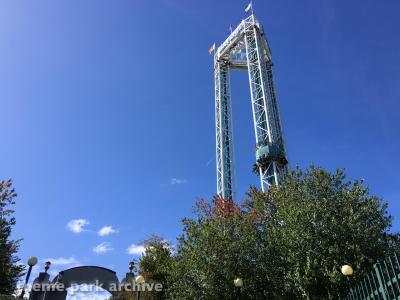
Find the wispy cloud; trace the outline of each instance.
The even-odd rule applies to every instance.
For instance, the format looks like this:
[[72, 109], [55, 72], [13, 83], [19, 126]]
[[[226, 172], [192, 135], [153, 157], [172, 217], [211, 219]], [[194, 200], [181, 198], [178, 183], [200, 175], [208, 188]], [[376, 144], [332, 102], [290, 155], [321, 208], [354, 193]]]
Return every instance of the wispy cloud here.
[[61, 257], [57, 258], [49, 258], [42, 260], [45, 261], [43, 262], [50, 261], [52, 266], [55, 265], [61, 266], [78, 265], [79, 263], [79, 261], [74, 258], [76, 257], [72, 256], [68, 258]]
[[186, 179], [172, 178], [171, 177], [169, 184], [172, 185], [178, 185], [182, 184], [187, 183], [187, 180]]
[[142, 245], [131, 244], [127, 249], [127, 253], [131, 255], [142, 255], [145, 251], [145, 247]]
[[110, 299], [111, 294], [100, 287], [93, 285], [81, 284], [83, 285], [80, 285], [74, 289], [70, 289], [70, 291], [68, 291], [68, 294], [67, 298], [73, 300], [101, 300]]
[[[34, 279], [39, 276], [39, 272], [43, 272], [44, 270], [44, 266], [45, 262], [50, 261], [51, 263], [50, 269], [48, 271], [49, 275], [50, 273], [50, 278], [53, 278], [58, 275], [60, 271], [78, 266], [82, 264], [73, 256], [69, 256], [71, 257], [56, 257], [40, 258], [38, 264], [35, 268], [32, 269], [31, 278]], [[17, 284], [19, 288], [23, 286], [24, 286], [24, 281], [22, 280]], [[28, 285], [29, 288], [25, 291], [29, 295], [30, 286]]]
[[[44, 266], [45, 262], [50, 261], [51, 263], [50, 269], [47, 271], [50, 276], [50, 280], [54, 279], [58, 275], [60, 271], [79, 266], [81, 263], [73, 256], [68, 257], [56, 257], [40, 258], [37, 266], [32, 269], [31, 276], [32, 280], [36, 279], [39, 275], [39, 273], [44, 271]], [[17, 284], [16, 295], [19, 295], [22, 289], [25, 284], [24, 279], [21, 278]], [[28, 297], [31, 289], [32, 285], [28, 283], [24, 294]], [[86, 299], [94, 299], [98, 300], [103, 299], [109, 299], [109, 295], [108, 297], [98, 298], [90, 297]], [[68, 293], [68, 299], [75, 299], [70, 297], [70, 290]]]
[[113, 250], [110, 243], [106, 242], [104, 242], [99, 244], [93, 248], [93, 252], [95, 252], [97, 254], [104, 254]]
[[101, 236], [105, 236], [118, 232], [118, 231], [111, 226], [104, 226], [98, 231], [98, 235]]
[[71, 232], [76, 233], [80, 233], [83, 231], [87, 231], [83, 228], [90, 223], [88, 222], [90, 221], [80, 218], [82, 219], [74, 219], [68, 222], [66, 226]]

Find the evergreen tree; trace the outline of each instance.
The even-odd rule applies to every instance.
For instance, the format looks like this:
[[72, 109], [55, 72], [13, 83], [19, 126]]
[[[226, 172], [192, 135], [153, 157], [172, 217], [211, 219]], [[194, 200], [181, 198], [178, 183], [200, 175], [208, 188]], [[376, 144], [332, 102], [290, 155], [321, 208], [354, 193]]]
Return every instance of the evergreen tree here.
[[23, 270], [23, 266], [17, 266], [16, 264], [20, 259], [16, 256], [19, 246], [19, 240], [11, 240], [10, 238], [12, 227], [15, 223], [15, 218], [12, 216], [14, 212], [11, 207], [11, 206], [15, 204], [14, 199], [17, 195], [12, 187], [12, 180], [0, 181], [0, 294], [11, 295], [15, 290], [16, 284]]

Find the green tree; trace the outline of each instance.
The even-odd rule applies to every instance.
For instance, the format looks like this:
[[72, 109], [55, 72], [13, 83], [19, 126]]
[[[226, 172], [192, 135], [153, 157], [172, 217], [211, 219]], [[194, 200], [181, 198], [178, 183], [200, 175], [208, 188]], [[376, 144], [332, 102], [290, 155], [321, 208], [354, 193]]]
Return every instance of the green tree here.
[[173, 259], [172, 254], [172, 245], [168, 241], [161, 237], [157, 236], [152, 236], [143, 242], [145, 249], [145, 251], [139, 261], [139, 272], [145, 279], [147, 284], [156, 284], [158, 283], [162, 285], [162, 291], [146, 291], [142, 293], [142, 300], [165, 299], [166, 297], [166, 293], [171, 276], [172, 262]]
[[234, 279], [240, 276], [244, 281], [244, 286], [241, 295], [241, 299], [259, 299], [272, 298], [273, 294], [269, 288], [273, 281], [273, 276], [277, 269], [272, 269], [270, 273], [266, 270], [270, 262], [268, 258], [267, 236], [264, 229], [266, 225], [259, 222], [256, 214], [252, 211], [247, 211], [231, 200], [215, 196], [211, 205], [203, 200], [197, 202], [194, 211], [197, 219], [184, 219], [184, 232], [179, 241], [173, 271], [173, 278], [169, 293], [172, 299], [238, 299], [240, 291], [233, 284]]
[[355, 280], [363, 278], [375, 262], [392, 253], [398, 245], [399, 235], [388, 232], [392, 225], [392, 218], [387, 212], [387, 203], [375, 196], [370, 195], [368, 188], [363, 185], [363, 181], [347, 180], [343, 170], [338, 170], [332, 174], [322, 169], [311, 166], [310, 170], [303, 173], [300, 169], [290, 173], [283, 187], [272, 191], [267, 195], [252, 190], [253, 199], [248, 204], [263, 207], [267, 204], [272, 217], [267, 226], [269, 245], [275, 247], [283, 259], [285, 272], [283, 276], [286, 292], [295, 294], [297, 298], [312, 299], [337, 299], [345, 290], [345, 284], [344, 279], [340, 272], [340, 266], [344, 264], [351, 264], [355, 272], [354, 276]]
[[371, 196], [362, 181], [347, 180], [342, 169], [332, 173], [312, 166], [305, 173], [298, 169], [289, 173], [285, 182], [280, 189], [273, 188], [266, 194], [251, 187], [248, 199], [241, 206], [228, 199], [214, 197], [212, 205], [202, 200], [197, 202], [194, 210], [196, 218], [183, 220], [184, 231], [179, 241], [171, 270], [171, 281], [167, 292], [171, 299], [235, 299], [239, 297], [232, 281], [237, 277], [241, 277], [245, 283], [240, 298], [245, 299], [336, 299], [345, 293], [346, 282], [340, 272], [341, 264], [351, 264], [355, 271], [355, 280], [362, 278], [371, 268], [376, 261], [393, 252], [399, 243], [398, 235], [390, 233], [392, 218], [387, 212], [387, 204], [375, 196]]
[[12, 217], [14, 212], [10, 207], [15, 204], [14, 198], [17, 196], [14, 189], [12, 187], [12, 180], [0, 181], [0, 294], [10, 295], [14, 292], [17, 282], [23, 270], [23, 266], [17, 266], [16, 263], [20, 260], [15, 254], [17, 253], [19, 246], [19, 240], [11, 240], [10, 238], [12, 227], [16, 223], [14, 217]]
[[[173, 249], [171, 243], [159, 236], [152, 235], [142, 243], [144, 245], [145, 251], [139, 261], [139, 270], [138, 274], [142, 275], [145, 279], [145, 284], [149, 286], [153, 286], [153, 291], [146, 290], [140, 292], [140, 299], [145, 300], [150, 300], [167, 299], [168, 286], [171, 279], [172, 263], [174, 258], [172, 254]], [[122, 291], [113, 295], [110, 299], [119, 300], [137, 300], [137, 291]], [[162, 284], [162, 291], [156, 291], [155, 289], [156, 284]], [[135, 280], [133, 276], [131, 283], [134, 283]]]

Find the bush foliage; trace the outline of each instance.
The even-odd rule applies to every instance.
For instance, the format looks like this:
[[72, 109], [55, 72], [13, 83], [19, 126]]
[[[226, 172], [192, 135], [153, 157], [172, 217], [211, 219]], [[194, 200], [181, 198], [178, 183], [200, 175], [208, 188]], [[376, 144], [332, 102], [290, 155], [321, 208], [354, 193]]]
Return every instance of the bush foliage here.
[[[312, 166], [305, 173], [298, 169], [289, 173], [282, 187], [270, 189], [267, 194], [251, 187], [246, 201], [241, 205], [231, 200], [216, 196], [211, 203], [201, 200], [197, 201], [194, 208], [195, 217], [183, 220], [183, 233], [178, 239], [176, 251], [171, 251], [170, 245], [161, 239], [152, 239], [150, 249], [145, 253], [140, 262], [141, 271], [146, 278], [164, 283], [164, 293], [147, 299], [237, 299], [240, 295], [240, 299], [337, 299], [346, 293], [346, 280], [340, 272], [340, 267], [345, 264], [350, 264], [355, 271], [354, 276], [355, 282], [366, 274], [376, 261], [394, 252], [398, 246], [399, 235], [390, 232], [392, 218], [387, 212], [387, 204], [381, 199], [370, 194], [368, 189], [361, 180], [347, 180], [343, 170], [338, 170], [334, 173]], [[242, 289], [235, 288], [233, 280], [238, 277], [243, 278], [244, 285]]]

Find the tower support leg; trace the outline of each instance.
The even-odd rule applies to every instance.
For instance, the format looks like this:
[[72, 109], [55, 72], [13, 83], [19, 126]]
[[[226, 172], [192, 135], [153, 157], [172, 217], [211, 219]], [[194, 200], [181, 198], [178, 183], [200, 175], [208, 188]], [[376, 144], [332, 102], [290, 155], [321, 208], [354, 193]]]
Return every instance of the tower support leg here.
[[259, 27], [256, 25], [254, 15], [253, 15], [245, 20], [245, 33], [244, 37], [246, 50], [247, 62], [251, 96], [256, 143], [256, 151], [262, 150], [263, 157], [258, 157], [258, 153], [256, 153], [257, 159], [263, 158], [267, 158], [264, 164], [260, 164], [259, 169], [261, 188], [265, 192], [272, 185], [280, 185], [282, 176], [281, 175], [285, 168], [286, 155], [279, 112], [273, 82], [271, 58], [265, 54], [270, 52], [266, 47], [267, 43], [263, 43], [263, 39]]
[[217, 194], [226, 199], [233, 198], [235, 192], [234, 185], [235, 179], [234, 172], [233, 142], [231, 108], [231, 104], [229, 74], [229, 69], [228, 64], [221, 62], [215, 62], [215, 107], [216, 129], [216, 147], [217, 183]]

